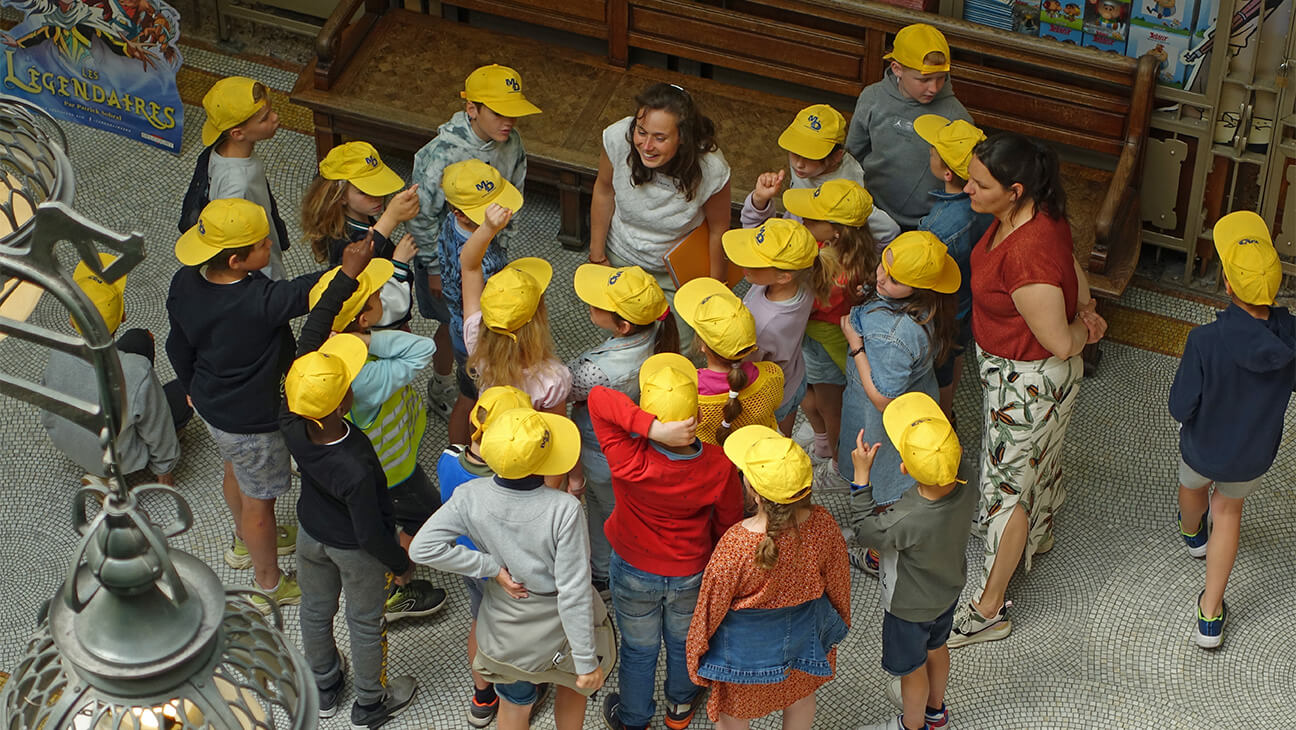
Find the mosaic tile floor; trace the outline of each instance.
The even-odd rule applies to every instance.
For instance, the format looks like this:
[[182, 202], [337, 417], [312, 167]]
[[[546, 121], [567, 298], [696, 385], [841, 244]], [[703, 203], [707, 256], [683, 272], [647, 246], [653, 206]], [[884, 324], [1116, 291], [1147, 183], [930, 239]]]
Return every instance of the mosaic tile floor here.
[[[1208, 654], [1189, 645], [1193, 600], [1203, 579], [1204, 565], [1187, 557], [1174, 531], [1175, 427], [1165, 410], [1168, 389], [1187, 328], [1212, 317], [1210, 305], [1136, 287], [1118, 304], [1100, 373], [1082, 387], [1066, 458], [1070, 500], [1057, 518], [1057, 548], [1011, 586], [1015, 633], [1005, 641], [956, 650], [948, 699], [956, 728], [1225, 727], [1286, 728], [1296, 696], [1296, 561], [1292, 556], [1296, 517], [1296, 443], [1289, 437], [1262, 490], [1249, 501], [1239, 557], [1228, 592], [1232, 619], [1223, 648]], [[51, 596], [64, 576], [74, 540], [67, 507], [81, 473], [51, 448], [31, 408], [6, 399], [0, 436], [0, 467], [6, 475], [0, 541], [0, 670], [11, 670], [22, 652], [40, 602]], [[189, 108], [186, 153], [179, 158], [68, 124], [78, 183], [77, 208], [106, 226], [144, 232], [151, 255], [132, 275], [127, 292], [128, 324], [165, 334], [164, 292], [176, 265], [171, 251], [180, 196], [198, 150], [199, 109]], [[388, 728], [462, 728], [469, 684], [462, 649], [467, 629], [467, 600], [458, 580], [423, 572], [451, 592], [449, 605], [438, 616], [391, 626], [390, 672], [415, 674], [421, 686], [415, 702]], [[855, 624], [840, 653], [837, 678], [819, 693], [818, 728], [848, 728], [889, 716], [880, 661], [880, 613], [876, 581], [857, 575], [854, 585]], [[219, 556], [229, 536], [228, 516], [219, 492], [220, 462], [202, 425], [192, 422], [182, 435], [184, 458], [175, 478], [196, 516], [196, 527], [173, 544], [208, 561], [227, 583], [247, 581], [249, 574], [228, 569]], [[548, 301], [562, 356], [571, 357], [600, 338], [567, 283], [583, 256], [556, 246], [557, 212], [553, 198], [532, 194], [519, 221], [524, 231], [514, 255], [543, 255], [557, 272]], [[290, 113], [280, 134], [258, 148], [297, 239], [294, 201], [314, 174], [313, 140], [293, 129]], [[252, 75], [285, 92], [293, 79], [282, 70], [209, 52], [189, 53], [186, 99], [206, 80], [232, 73]], [[970, 460], [976, 457], [978, 394], [975, 379], [967, 377], [957, 400]], [[19, 376], [38, 377], [45, 357], [11, 339], [0, 344], [0, 358]], [[433, 418], [419, 458], [430, 469], [445, 442], [444, 424]], [[290, 271], [313, 269], [306, 245], [297, 245], [286, 255]], [[35, 314], [45, 324], [64, 320], [48, 298]], [[844, 496], [827, 493], [822, 500], [840, 517], [846, 516]], [[281, 519], [292, 520], [296, 488], [278, 504]], [[297, 608], [286, 608], [288, 634], [297, 633]], [[552, 728], [551, 708], [541, 711], [535, 727]], [[590, 704], [588, 726], [597, 727], [599, 695]], [[969, 563], [980, 561], [981, 544], [969, 541]], [[321, 724], [326, 729], [347, 727], [344, 715]], [[759, 728], [778, 727], [776, 716], [754, 724]], [[1296, 434], [1296, 415], [1288, 414], [1287, 432]], [[409, 159], [389, 161], [407, 174]], [[160, 357], [159, 372], [170, 378], [170, 366]], [[431, 334], [423, 321], [415, 321], [416, 332]], [[345, 624], [336, 628], [345, 646]]]

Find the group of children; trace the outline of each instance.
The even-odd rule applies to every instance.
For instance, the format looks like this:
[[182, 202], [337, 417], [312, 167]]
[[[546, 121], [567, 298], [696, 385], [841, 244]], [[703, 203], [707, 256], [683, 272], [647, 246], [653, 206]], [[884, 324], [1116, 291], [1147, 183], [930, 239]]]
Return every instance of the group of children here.
[[[653, 699], [659, 646], [666, 644], [665, 725], [683, 730], [703, 704], [719, 728], [735, 728], [780, 709], [785, 729], [811, 727], [816, 689], [833, 676], [838, 644], [851, 624], [850, 564], [877, 576], [882, 584], [883, 668], [896, 679], [887, 692], [902, 711], [877, 728], [945, 728], [950, 629], [966, 575], [964, 553], [978, 493], [958, 478], [962, 450], [952, 424], [952, 395], [971, 336], [968, 257], [989, 224], [963, 191], [976, 144], [985, 139], [948, 87], [950, 48], [935, 28], [914, 24], [897, 33], [886, 78], [863, 91], [851, 124], [827, 104], [804, 108], [779, 138], [789, 170], [761, 174], [742, 209], [743, 228], [723, 232], [723, 251], [751, 284], [742, 299], [714, 278], [683, 282], [670, 305], [656, 278], [638, 266], [581, 265], [571, 285], [607, 339], [567, 364], [558, 359], [545, 304], [553, 268], [541, 258], [508, 259], [527, 164], [517, 120], [541, 111], [525, 98], [517, 72], [497, 64], [476, 70], [464, 86], [465, 106], [417, 156], [410, 188], [363, 141], [343, 144], [327, 153], [302, 203], [302, 228], [323, 271], [285, 280], [281, 252], [289, 242], [253, 146], [278, 126], [265, 86], [246, 78], [223, 79], [205, 97], [204, 151], [186, 202], [188, 226], [174, 248], [181, 266], [170, 284], [167, 354], [225, 462], [223, 492], [234, 522], [227, 563], [254, 570], [254, 583], [281, 604], [301, 603], [302, 644], [320, 690], [321, 717], [336, 713], [348, 667], [333, 638], [332, 621], [345, 592], [354, 689], [353, 726], [379, 727], [413, 699], [414, 679], [386, 676], [386, 622], [440, 610], [447, 592], [411, 575], [416, 563], [464, 576], [472, 613], [467, 650], [474, 684], [467, 721], [521, 729], [551, 690], [559, 729], [580, 727], [589, 697], [619, 659], [618, 689], [605, 695], [601, 715], [611, 729], [648, 727], [658, 711]], [[1277, 260], [1262, 220], [1221, 219], [1215, 234], [1235, 307], [1193, 335], [1171, 394], [1172, 414], [1182, 422], [1181, 530], [1193, 554], [1208, 556], [1207, 588], [1199, 602], [1198, 644], [1218, 645], [1224, 618], [1223, 586], [1236, 549], [1241, 502], [1271, 461], [1278, 441], [1249, 440], [1246, 465], [1207, 446], [1244, 401], [1282, 421], [1277, 390], [1292, 385], [1293, 322], [1273, 301]], [[814, 461], [850, 486], [852, 516], [846, 531], [813, 499]], [[449, 420], [450, 445], [439, 458], [435, 485], [417, 461], [429, 407]], [[291, 455], [300, 474], [299, 528], [275, 525], [274, 503], [291, 485]], [[433, 339], [414, 335], [408, 327], [414, 306], [440, 324]], [[680, 354], [675, 315], [695, 333], [696, 350]], [[811, 428], [800, 444], [790, 438], [799, 406]], [[296, 551], [297, 578], [280, 570], [276, 557]], [[159, 456], [147, 461], [160, 477], [175, 462]], [[426, 401], [415, 379], [430, 364]], [[309, 313], [297, 340], [288, 323]], [[1208, 510], [1205, 486], [1220, 480]], [[786, 642], [751, 641], [778, 633]]]

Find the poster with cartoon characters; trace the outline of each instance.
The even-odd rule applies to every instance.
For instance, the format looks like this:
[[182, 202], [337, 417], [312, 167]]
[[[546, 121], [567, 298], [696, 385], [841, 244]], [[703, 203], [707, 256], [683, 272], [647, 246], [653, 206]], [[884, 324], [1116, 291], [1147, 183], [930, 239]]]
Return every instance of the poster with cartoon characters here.
[[182, 62], [177, 46], [180, 30], [180, 15], [162, 0], [0, 0], [0, 6], [18, 9], [25, 18], [0, 37], [4, 59], [3, 92], [28, 99], [58, 118], [105, 130], [179, 154], [184, 111], [176, 84], [176, 74]]

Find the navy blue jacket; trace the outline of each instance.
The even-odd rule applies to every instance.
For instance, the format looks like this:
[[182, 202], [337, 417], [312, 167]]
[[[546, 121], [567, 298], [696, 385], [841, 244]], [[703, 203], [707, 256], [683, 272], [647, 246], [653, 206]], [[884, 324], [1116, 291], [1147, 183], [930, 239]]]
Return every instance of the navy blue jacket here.
[[1180, 448], [1184, 462], [1196, 472], [1212, 480], [1230, 482], [1248, 481], [1262, 476], [1272, 464], [1280, 444], [1286, 408], [1296, 382], [1296, 319], [1283, 307], [1271, 307], [1268, 321], [1254, 318], [1235, 304], [1218, 314], [1216, 321], [1196, 328], [1188, 336], [1183, 356], [1170, 390], [1169, 407], [1171, 415], [1181, 423]]

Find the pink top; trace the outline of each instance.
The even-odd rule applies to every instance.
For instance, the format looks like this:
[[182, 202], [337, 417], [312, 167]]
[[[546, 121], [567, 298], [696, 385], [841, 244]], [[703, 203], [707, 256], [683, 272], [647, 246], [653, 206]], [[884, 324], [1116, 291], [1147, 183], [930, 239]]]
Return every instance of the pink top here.
[[[572, 379], [571, 372], [561, 361], [555, 358], [546, 361], [526, 373], [522, 383], [507, 383], [524, 391], [531, 397], [534, 408], [538, 410], [547, 409], [566, 402], [571, 386]], [[464, 340], [466, 349], [470, 356], [474, 352], [478, 342], [482, 319], [481, 313], [477, 312], [464, 320]], [[505, 385], [498, 383], [480, 383], [482, 389], [496, 385]]]
[[[712, 395], [729, 392], [729, 386], [726, 374], [701, 367], [698, 371], [699, 387], [699, 395]], [[741, 365], [747, 376], [749, 384], [754, 384], [759, 376], [759, 372], [755, 365], [749, 362], [745, 362]]]

